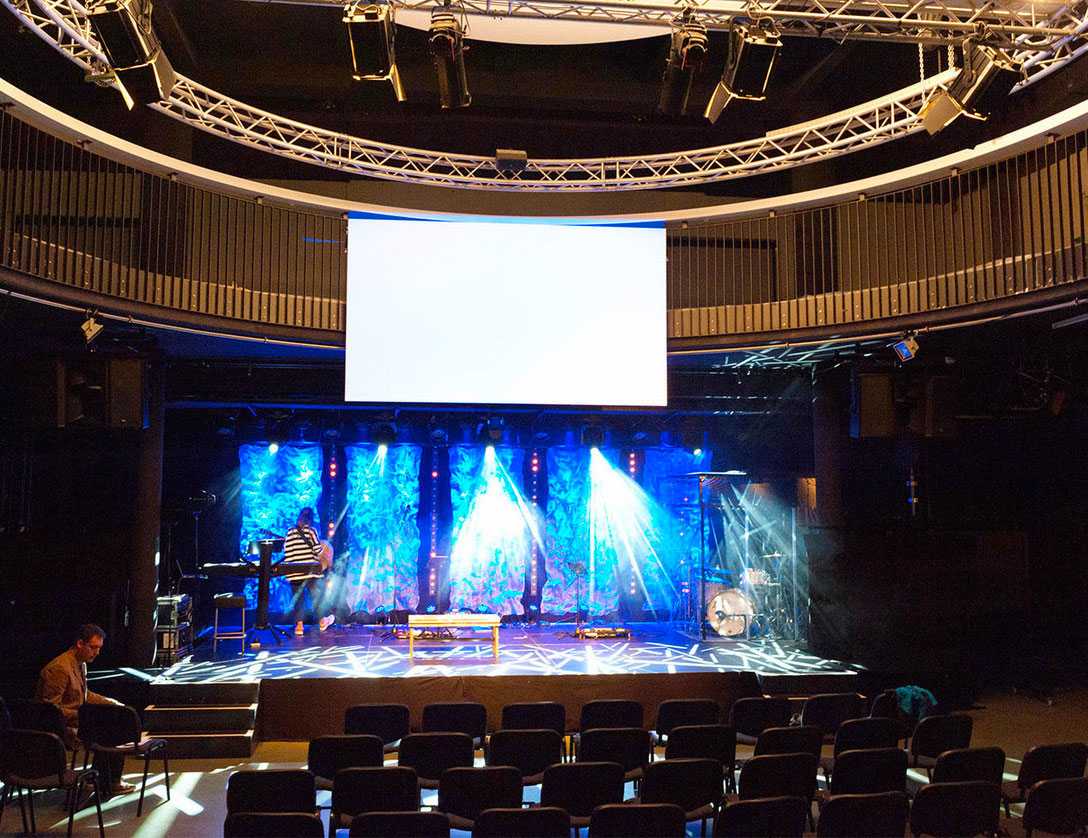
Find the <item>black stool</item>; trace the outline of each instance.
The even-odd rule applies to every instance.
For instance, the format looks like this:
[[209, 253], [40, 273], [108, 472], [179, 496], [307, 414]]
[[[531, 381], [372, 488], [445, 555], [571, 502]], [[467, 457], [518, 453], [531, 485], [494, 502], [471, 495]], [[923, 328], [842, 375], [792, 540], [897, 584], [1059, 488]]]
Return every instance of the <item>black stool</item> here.
[[[245, 596], [231, 593], [222, 593], [214, 596], [213, 600], [214, 616], [213, 639], [213, 657], [217, 652], [217, 645], [220, 639], [237, 639], [242, 640], [242, 652], [244, 652], [244, 643], [246, 635], [245, 614], [247, 604]], [[241, 614], [241, 626], [239, 631], [233, 632], [220, 632], [218, 628], [220, 609], [239, 609]]]

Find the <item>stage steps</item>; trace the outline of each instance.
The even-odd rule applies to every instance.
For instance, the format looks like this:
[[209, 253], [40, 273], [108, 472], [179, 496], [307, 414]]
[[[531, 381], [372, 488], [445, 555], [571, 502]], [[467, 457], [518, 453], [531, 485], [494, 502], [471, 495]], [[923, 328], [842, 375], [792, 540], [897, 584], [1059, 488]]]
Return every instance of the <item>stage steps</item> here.
[[158, 682], [151, 685], [151, 703], [144, 711], [145, 734], [167, 739], [171, 758], [247, 758], [252, 756], [259, 684], [255, 683], [186, 683]]

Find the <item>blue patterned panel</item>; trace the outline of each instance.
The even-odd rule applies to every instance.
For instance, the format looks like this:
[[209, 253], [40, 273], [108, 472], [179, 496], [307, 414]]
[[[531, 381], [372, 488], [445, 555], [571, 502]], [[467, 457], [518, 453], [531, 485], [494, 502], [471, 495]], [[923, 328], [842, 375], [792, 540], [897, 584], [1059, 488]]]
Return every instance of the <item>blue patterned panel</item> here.
[[419, 507], [421, 447], [414, 445], [379, 446], [372, 444], [345, 446], [347, 468], [346, 509], [345, 516], [347, 555], [336, 563], [344, 574], [344, 590], [348, 609], [372, 614], [395, 609], [414, 609], [419, 601], [418, 572], [420, 543], [418, 517]]
[[[580, 602], [582, 609], [589, 609], [588, 586], [584, 571], [588, 567], [589, 539], [589, 450], [585, 448], [565, 447], [551, 447], [547, 452], [548, 493], [545, 565], [547, 580], [542, 592], [541, 613], [555, 615], [574, 614]], [[575, 572], [575, 565], [580, 565], [583, 574], [580, 580]]]
[[705, 449], [698, 458], [686, 449], [674, 447], [655, 447], [644, 451], [642, 484], [647, 493], [657, 500], [662, 514], [659, 530], [661, 537], [671, 548], [662, 551], [662, 558], [677, 589], [697, 576], [700, 561], [698, 489], [698, 478], [683, 476], [692, 472], [709, 469], [711, 462], [711, 453]]
[[[295, 524], [300, 509], [307, 506], [318, 508], [321, 496], [323, 469], [323, 452], [318, 444], [283, 444], [274, 452], [267, 443], [242, 445], [239, 449], [241, 521], [240, 546], [243, 554], [252, 540], [270, 537], [281, 537]], [[273, 577], [270, 590], [270, 611], [282, 614], [291, 611], [292, 593], [290, 585], [280, 578]], [[249, 578], [244, 589], [250, 607], [256, 607], [257, 581]]]
[[523, 614], [523, 597], [534, 537], [540, 543], [540, 527], [536, 514], [521, 492], [524, 452], [520, 449], [453, 445], [450, 449], [450, 483], [453, 514], [449, 579], [450, 583], [450, 609], [503, 614]]

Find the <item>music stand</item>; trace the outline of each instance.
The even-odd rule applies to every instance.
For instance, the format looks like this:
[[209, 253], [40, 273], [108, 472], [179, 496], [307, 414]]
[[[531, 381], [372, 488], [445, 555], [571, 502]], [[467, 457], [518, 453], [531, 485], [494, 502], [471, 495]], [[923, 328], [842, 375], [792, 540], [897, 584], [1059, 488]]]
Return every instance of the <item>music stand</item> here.
[[576, 594], [576, 635], [582, 624], [582, 588], [581, 581], [587, 572], [585, 564], [581, 562], [569, 561], [565, 564], [575, 576]]
[[250, 635], [258, 631], [264, 631], [270, 633], [278, 646], [284, 638], [289, 638], [288, 632], [269, 622], [270, 582], [272, 574], [272, 555], [277, 552], [283, 552], [285, 543], [284, 538], [265, 538], [256, 541], [259, 558], [257, 606], [254, 624], [246, 631], [246, 643], [250, 641]]

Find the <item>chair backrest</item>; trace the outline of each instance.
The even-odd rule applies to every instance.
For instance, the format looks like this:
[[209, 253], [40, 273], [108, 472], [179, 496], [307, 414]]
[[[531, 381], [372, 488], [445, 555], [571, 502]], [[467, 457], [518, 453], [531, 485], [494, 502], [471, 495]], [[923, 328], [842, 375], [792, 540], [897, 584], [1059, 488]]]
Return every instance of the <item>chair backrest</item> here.
[[595, 762], [619, 762], [624, 768], [625, 772], [640, 768], [649, 761], [650, 736], [648, 731], [638, 727], [592, 728], [581, 733], [577, 757], [578, 761]]
[[654, 729], [660, 735], [668, 736], [675, 727], [697, 725], [713, 725], [719, 722], [721, 714], [720, 706], [716, 701], [709, 699], [671, 699], [661, 703], [658, 708]]
[[384, 756], [382, 739], [372, 735], [330, 735], [316, 737], [309, 742], [307, 767], [315, 776], [332, 780], [340, 770], [348, 768], [379, 767], [383, 765]]
[[589, 838], [682, 838], [685, 834], [686, 823], [684, 810], [680, 806], [666, 803], [644, 804], [610, 804], [597, 807], [591, 814], [589, 829]]
[[865, 717], [843, 721], [835, 735], [834, 752], [836, 756], [842, 751], [864, 749], [897, 747], [901, 735], [901, 726], [895, 719], [882, 717]]
[[8, 702], [8, 710], [10, 714], [12, 729], [31, 730], [51, 733], [60, 737], [63, 742], [65, 734], [65, 721], [62, 713], [56, 705], [43, 701], [20, 699], [13, 699]]
[[472, 738], [464, 733], [437, 732], [431, 733], [410, 734], [402, 738], [398, 753], [398, 764], [414, 768], [420, 779], [427, 781], [437, 781], [446, 769], [456, 767], [471, 767], [473, 763], [474, 748]]
[[372, 812], [359, 815], [352, 820], [349, 832], [350, 838], [449, 838], [450, 830], [448, 819], [444, 814], [436, 812]]
[[709, 804], [717, 807], [723, 796], [723, 769], [721, 763], [713, 759], [668, 759], [647, 764], [639, 790], [640, 800], [645, 803], [671, 803], [679, 806], [687, 813]]
[[900, 720], [902, 715], [899, 706], [897, 692], [893, 689], [883, 691], [874, 698], [870, 712], [870, 717], [877, 718], [886, 718]]
[[401, 704], [362, 704], [348, 707], [345, 713], [344, 730], [346, 734], [365, 734], [378, 736], [386, 744], [395, 742], [410, 732], [410, 712], [408, 706]]
[[488, 766], [512, 766], [518, 769], [524, 778], [542, 773], [549, 766], [562, 761], [562, 737], [553, 729], [517, 729], [497, 731], [490, 736], [486, 760]]
[[915, 728], [910, 745], [911, 756], [922, 756], [936, 758], [945, 751], [954, 749], [969, 748], [973, 726], [972, 716], [962, 714], [933, 715], [922, 719]]
[[573, 817], [588, 817], [597, 806], [623, 802], [624, 770], [620, 763], [606, 762], [577, 762], [554, 765], [545, 770], [541, 787], [540, 802], [542, 806], [554, 806], [564, 809]]
[[332, 810], [338, 813], [350, 816], [372, 811], [418, 811], [420, 800], [419, 782], [416, 773], [412, 768], [396, 766], [351, 768], [340, 770], [333, 779]]
[[931, 781], [935, 783], [948, 782], [981, 781], [999, 785], [1003, 782], [1003, 776], [1005, 761], [1005, 752], [996, 746], [985, 748], [968, 748], [952, 749], [944, 752], [939, 756], [933, 769]]
[[583, 731], [600, 728], [643, 727], [643, 708], [640, 702], [629, 700], [619, 700], [611, 699], [590, 701], [582, 706], [580, 715], [579, 730]]
[[477, 739], [481, 739], [486, 736], [487, 726], [487, 714], [485, 705], [475, 702], [453, 702], [449, 703], [437, 703], [425, 705], [422, 714], [422, 732], [456, 732], [463, 733]]
[[784, 697], [770, 697], [762, 696], [742, 698], [735, 701], [730, 711], [729, 724], [739, 734], [756, 737], [767, 728], [788, 726], [791, 718], [791, 710], [789, 700]]
[[766, 728], [758, 737], [754, 751], [754, 756], [795, 753], [811, 753], [819, 760], [823, 742], [823, 732], [819, 727], [808, 725], [804, 726]]
[[1088, 745], [1080, 742], [1040, 745], [1034, 746], [1025, 753], [1018, 776], [1018, 782], [1025, 790], [1041, 780], [1082, 777], [1085, 772], [1086, 763], [1088, 763]]
[[714, 838], [725, 838], [757, 836], [777, 836], [781, 838], [803, 838], [810, 806], [810, 801], [802, 797], [778, 796], [738, 801], [729, 804], [722, 809], [714, 824]]
[[0, 698], [0, 732], [6, 731], [12, 727], [12, 723], [10, 714], [8, 710], [7, 705], [3, 698]]
[[873, 838], [902, 838], [905, 832], [909, 811], [908, 797], [902, 790], [872, 794], [845, 794], [831, 797], [821, 808], [817, 831], [818, 838], [853, 838], [858, 835]]
[[740, 774], [738, 791], [741, 799], [788, 796], [810, 800], [815, 796], [817, 760], [810, 752], [776, 755], [754, 756], [744, 764]]
[[516, 808], [495, 808], [482, 811], [476, 818], [472, 832], [473, 838], [570, 838], [570, 818], [565, 810], [555, 807], [537, 807], [528, 809]]
[[733, 728], [723, 725], [685, 725], [672, 728], [665, 750], [666, 759], [683, 758], [709, 758], [718, 760], [727, 770], [732, 770], [736, 759], [736, 733]]
[[324, 827], [320, 818], [316, 814], [304, 813], [267, 813], [237, 812], [226, 816], [223, 830], [224, 838], [324, 838]]
[[89, 746], [115, 746], [136, 743], [141, 739], [141, 723], [138, 715], [133, 708], [123, 705], [83, 703], [78, 709], [78, 728], [80, 741]]
[[543, 701], [511, 704], [503, 706], [501, 718], [501, 729], [506, 730], [533, 729], [548, 729], [553, 730], [561, 735], [565, 735], [566, 721], [566, 709], [561, 703]]
[[998, 832], [999, 827], [1001, 794], [999, 786], [979, 781], [930, 784], [921, 787], [915, 797], [910, 812], [910, 824], [913, 835], [958, 836], [971, 836]]
[[830, 795], [847, 794], [874, 794], [884, 792], [905, 792], [908, 755], [901, 749], [893, 747], [844, 751], [836, 758], [830, 786]]
[[842, 723], [848, 719], [857, 718], [864, 707], [862, 697], [856, 693], [829, 693], [810, 696], [802, 705], [801, 724], [819, 727], [824, 736], [834, 735]]
[[1061, 835], [1081, 833], [1088, 827], [1088, 777], [1040, 780], [1029, 789], [1023, 816], [1023, 826], [1029, 835], [1032, 830], [1040, 830], [1048, 833]]
[[20, 778], [28, 780], [56, 777], [58, 786], [63, 785], [63, 776], [67, 768], [66, 752], [63, 741], [57, 734], [43, 731], [13, 728], [3, 733], [0, 751], [3, 761], [3, 770], [6, 776], [14, 779]]
[[441, 775], [438, 792], [438, 810], [473, 821], [481, 811], [493, 808], [515, 808], [522, 804], [522, 779], [520, 771], [510, 766], [450, 768]]
[[310, 771], [293, 769], [289, 770], [244, 770], [236, 772], [229, 777], [227, 789], [227, 814], [239, 812], [273, 813], [277, 812], [310, 813], [314, 811], [316, 790], [314, 776]]

